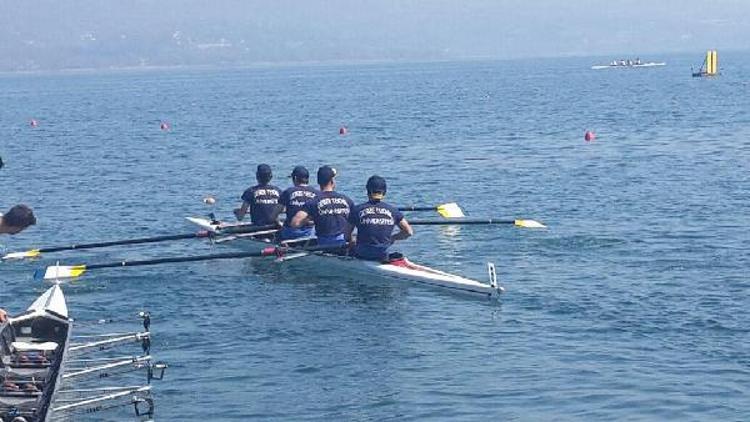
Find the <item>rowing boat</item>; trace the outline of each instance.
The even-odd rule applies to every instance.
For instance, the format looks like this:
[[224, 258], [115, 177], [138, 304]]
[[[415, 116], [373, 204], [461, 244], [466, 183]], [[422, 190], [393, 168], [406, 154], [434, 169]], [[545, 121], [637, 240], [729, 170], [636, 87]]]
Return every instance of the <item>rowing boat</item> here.
[[51, 409], [61, 382], [66, 353], [72, 325], [63, 293], [59, 285], [54, 285], [37, 298], [23, 314], [10, 318], [0, 326], [0, 375], [2, 382], [0, 389], [0, 420], [16, 422], [40, 422], [50, 420], [52, 413]]
[[595, 70], [615, 68], [642, 68], [655, 67], [666, 66], [666, 62], [645, 62], [647, 63], [633, 64], [615, 64], [599, 65], [595, 65], [591, 66], [591, 69]]
[[[166, 367], [164, 363], [152, 363], [150, 353], [150, 314], [140, 313], [146, 331], [97, 335], [93, 337], [84, 336], [86, 342], [76, 343], [76, 337], [71, 336], [73, 320], [69, 318], [65, 297], [59, 284], [55, 284], [34, 301], [27, 311], [0, 324], [0, 422], [46, 422], [54, 420], [68, 420], [76, 414], [91, 414], [102, 410], [125, 405], [133, 405], [136, 415], [149, 418], [153, 416], [154, 406], [150, 395], [151, 385], [143, 385], [122, 387], [114, 386], [80, 389], [81, 385], [87, 382], [99, 383], [101, 379], [111, 379], [113, 374], [145, 369], [148, 381], [162, 378]], [[128, 342], [136, 342], [144, 352], [145, 356], [80, 359], [88, 352], [106, 353], [106, 349], [116, 347]], [[74, 383], [80, 388], [70, 389]]]
[[[305, 270], [320, 269], [328, 273], [343, 273], [369, 279], [373, 277], [390, 281], [410, 283], [441, 288], [453, 292], [493, 298], [499, 296], [504, 290], [497, 282], [494, 265], [488, 262], [488, 271], [489, 283], [486, 283], [414, 263], [405, 257], [394, 258], [386, 262], [367, 261], [347, 256], [343, 256], [322, 251], [312, 252], [295, 250], [291, 248], [288, 253], [278, 256], [277, 262], [295, 261], [306, 264]], [[214, 234], [212, 238], [216, 244], [225, 244], [243, 250], [254, 250], [262, 246], [268, 246], [271, 241], [268, 235], [272, 234], [272, 230], [267, 231], [242, 233], [249, 230], [252, 226], [246, 223], [230, 223], [214, 221], [199, 217], [188, 217], [187, 220]], [[299, 242], [295, 242], [292, 246], [305, 246]], [[303, 241], [314, 241], [314, 239], [304, 239]]]

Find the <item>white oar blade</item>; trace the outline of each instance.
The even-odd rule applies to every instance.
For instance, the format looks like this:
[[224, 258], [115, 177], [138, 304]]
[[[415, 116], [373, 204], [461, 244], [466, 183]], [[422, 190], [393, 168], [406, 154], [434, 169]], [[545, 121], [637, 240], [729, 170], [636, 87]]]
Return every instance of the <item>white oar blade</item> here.
[[437, 210], [440, 215], [445, 218], [461, 218], [465, 217], [465, 215], [460, 207], [457, 203], [446, 203], [448, 204], [443, 204], [437, 207]]
[[40, 251], [38, 249], [26, 251], [9, 253], [3, 256], [1, 260], [15, 260], [29, 258], [34, 258], [40, 256]]
[[86, 265], [68, 266], [64, 266], [57, 265], [53, 266], [50, 266], [46, 268], [41, 278], [39, 273], [35, 274], [35, 278], [39, 279], [40, 278], [44, 280], [57, 280], [67, 278], [73, 278], [81, 276], [86, 270]]
[[520, 219], [514, 221], [515, 226], [527, 228], [545, 228], [548, 227], [534, 220], [528, 220]]

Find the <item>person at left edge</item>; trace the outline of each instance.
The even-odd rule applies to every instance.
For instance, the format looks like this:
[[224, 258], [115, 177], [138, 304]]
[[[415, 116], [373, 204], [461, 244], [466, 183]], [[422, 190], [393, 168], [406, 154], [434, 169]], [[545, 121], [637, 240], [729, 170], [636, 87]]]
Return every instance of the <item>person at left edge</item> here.
[[303, 227], [311, 219], [314, 223], [318, 245], [325, 246], [346, 246], [345, 232], [347, 228], [349, 215], [354, 205], [352, 200], [345, 195], [335, 191], [336, 186], [335, 177], [337, 173], [335, 169], [327, 165], [319, 168], [317, 175], [317, 180], [321, 190], [315, 199], [306, 203], [304, 207], [295, 214], [290, 223], [291, 227], [296, 228]]
[[13, 235], [22, 231], [32, 225], [36, 225], [36, 219], [31, 208], [23, 204], [19, 204], [10, 208], [10, 210], [4, 214], [0, 214], [0, 234], [6, 234]]
[[[9, 211], [4, 214], [0, 214], [0, 234], [4, 234], [13, 235], [19, 233], [30, 226], [36, 224], [36, 219], [31, 208], [23, 204], [19, 204], [10, 208]], [[0, 325], [7, 320], [7, 313], [0, 307]]]
[[238, 220], [242, 220], [248, 212], [250, 214], [251, 220], [254, 225], [265, 225], [276, 224], [278, 215], [280, 212], [279, 199], [281, 195], [281, 190], [277, 187], [270, 184], [272, 177], [271, 167], [266, 164], [261, 164], [257, 166], [256, 177], [258, 184], [249, 188], [243, 192], [241, 198], [243, 202], [240, 207], [234, 210], [234, 214]]

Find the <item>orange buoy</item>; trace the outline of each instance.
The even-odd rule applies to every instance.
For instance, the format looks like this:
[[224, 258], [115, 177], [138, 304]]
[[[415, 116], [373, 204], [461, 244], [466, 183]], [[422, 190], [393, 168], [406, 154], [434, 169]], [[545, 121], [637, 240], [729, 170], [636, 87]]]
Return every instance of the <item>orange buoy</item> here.
[[584, 140], [588, 142], [594, 141], [596, 137], [596, 135], [594, 132], [590, 131], [586, 131], [584, 136]]
[[166, 131], [170, 129], [170, 126], [168, 122], [166, 122], [162, 121], [160, 124], [160, 129], [164, 131]]
[[347, 127], [345, 126], [341, 126], [339, 130], [339, 135], [343, 136], [346, 135], [347, 135], [348, 131]]
[[29, 125], [32, 127], [37, 127], [38, 125], [38, 121], [34, 119], [32, 119], [29, 121]]

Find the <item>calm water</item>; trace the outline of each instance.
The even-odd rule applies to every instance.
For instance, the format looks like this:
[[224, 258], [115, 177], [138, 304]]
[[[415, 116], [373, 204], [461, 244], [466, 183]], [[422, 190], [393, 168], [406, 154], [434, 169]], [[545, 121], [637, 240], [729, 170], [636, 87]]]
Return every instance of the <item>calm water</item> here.
[[[497, 305], [420, 288], [352, 280], [335, 273], [320, 279], [245, 260], [98, 271], [67, 287], [70, 309], [80, 319], [126, 319], [142, 308], [154, 312], [155, 355], [172, 363], [166, 380], [155, 384], [159, 420], [560, 420], [742, 420], [750, 416], [750, 282], [747, 269], [750, 263], [750, 96], [750, 54], [724, 54], [722, 76], [714, 80], [692, 79], [689, 71], [703, 56], [693, 57], [668, 57], [666, 68], [591, 71], [587, 68], [601, 59], [212, 70], [182, 70], [85, 74], [0, 76], [0, 152], [7, 166], [0, 171], [0, 209], [22, 201], [35, 207], [39, 226], [2, 241], [9, 250], [190, 231], [182, 217], [210, 211], [200, 200], [208, 193], [218, 197], [217, 214], [228, 218], [259, 162], [271, 163], [282, 186], [293, 166], [332, 164], [340, 170], [339, 189], [361, 201], [366, 178], [376, 172], [389, 178], [389, 200], [402, 205], [458, 201], [472, 216], [534, 218], [551, 226], [544, 232], [505, 227], [424, 227], [400, 248], [417, 261], [483, 279], [485, 261], [495, 262], [507, 293]], [[45, 286], [32, 280], [33, 269], [55, 262], [78, 263], [222, 251], [204, 243], [188, 242], [48, 255], [38, 262], [0, 264], [0, 305], [14, 313], [24, 309]], [[599, 135], [591, 144], [582, 139], [586, 128]], [[168, 133], [158, 129], [162, 119], [173, 125]], [[349, 126], [349, 136], [338, 136], [341, 124]]]

